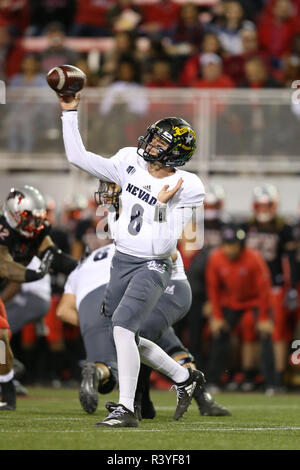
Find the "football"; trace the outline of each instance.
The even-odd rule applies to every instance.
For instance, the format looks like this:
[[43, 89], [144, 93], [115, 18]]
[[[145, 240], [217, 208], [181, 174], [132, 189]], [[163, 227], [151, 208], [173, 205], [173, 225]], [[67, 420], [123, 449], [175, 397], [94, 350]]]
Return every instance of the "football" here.
[[86, 76], [84, 72], [78, 68], [74, 66], [70, 65], [62, 65], [53, 68], [49, 71], [46, 78], [49, 85], [54, 91], [62, 96], [69, 95], [74, 95], [81, 90], [84, 86], [86, 82]]

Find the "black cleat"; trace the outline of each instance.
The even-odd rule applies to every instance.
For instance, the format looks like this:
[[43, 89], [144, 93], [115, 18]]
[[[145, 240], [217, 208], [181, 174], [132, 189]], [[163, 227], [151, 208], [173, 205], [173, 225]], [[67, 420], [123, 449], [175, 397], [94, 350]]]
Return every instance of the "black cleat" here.
[[[111, 413], [112, 412], [119, 406], [117, 403], [111, 401], [107, 401], [105, 405], [106, 409]], [[136, 403], [134, 405], [134, 411], [138, 421], [142, 421], [141, 406]]]
[[10, 381], [5, 383], [1, 383], [2, 400], [0, 403], [0, 411], [14, 411], [16, 408], [16, 390], [12, 379]]
[[79, 399], [83, 410], [90, 414], [94, 413], [96, 411], [98, 404], [98, 388], [99, 382], [101, 378], [101, 374], [97, 366], [93, 363], [88, 362], [83, 365], [82, 371], [82, 380], [80, 385], [79, 394]]
[[110, 428], [114, 427], [118, 428], [123, 427], [138, 427], [139, 422], [135, 414], [131, 411], [121, 404], [118, 404], [103, 421], [100, 421], [95, 424], [96, 427], [105, 427]]
[[221, 405], [215, 402], [212, 396], [201, 387], [196, 387], [193, 397], [197, 403], [201, 416], [230, 416], [232, 415], [230, 411]]
[[191, 402], [196, 386], [201, 387], [205, 382], [204, 374], [200, 371], [191, 369], [187, 369], [189, 373], [189, 378], [185, 382], [175, 385], [177, 393], [177, 407], [173, 416], [173, 420], [177, 420], [182, 417], [187, 410]]

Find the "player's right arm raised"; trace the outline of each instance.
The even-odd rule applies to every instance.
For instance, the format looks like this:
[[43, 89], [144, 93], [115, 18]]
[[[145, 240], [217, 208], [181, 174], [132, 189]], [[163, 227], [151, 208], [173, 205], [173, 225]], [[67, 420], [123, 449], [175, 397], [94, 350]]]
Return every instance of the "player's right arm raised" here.
[[70, 163], [78, 167], [92, 175], [105, 180], [114, 182], [121, 185], [120, 175], [116, 164], [113, 159], [107, 159], [86, 150], [82, 141], [78, 126], [77, 109], [81, 95], [77, 94], [72, 101], [66, 102], [60, 96], [59, 98], [62, 110], [63, 110], [62, 120], [63, 124], [63, 137], [67, 158]]

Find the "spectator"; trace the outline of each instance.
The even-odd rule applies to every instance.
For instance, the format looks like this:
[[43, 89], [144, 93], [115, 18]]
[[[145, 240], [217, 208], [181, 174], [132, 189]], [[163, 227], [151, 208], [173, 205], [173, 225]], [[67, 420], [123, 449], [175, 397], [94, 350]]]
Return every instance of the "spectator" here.
[[293, 38], [291, 50], [291, 54], [283, 59], [283, 75], [282, 80], [286, 87], [290, 88], [293, 82], [299, 79], [300, 75], [300, 34], [298, 34]]
[[222, 59], [218, 55], [211, 53], [207, 53], [203, 54], [200, 60], [201, 72], [201, 78], [197, 80], [193, 83], [193, 87], [198, 88], [234, 88], [234, 83], [229, 76], [223, 74]]
[[269, 75], [265, 65], [261, 58], [257, 57], [252, 57], [245, 62], [245, 81], [241, 83], [241, 87], [248, 88], [279, 88], [283, 86]]
[[137, 51], [134, 33], [127, 31], [123, 31], [115, 33], [114, 38], [115, 39], [113, 48], [105, 52], [103, 56], [103, 63], [101, 68], [101, 72], [100, 85], [105, 86], [111, 83], [114, 79], [117, 73], [117, 69], [120, 61], [124, 58], [132, 57], [133, 59], [137, 59]]
[[191, 3], [186, 3], [181, 7], [179, 20], [177, 22], [170, 31], [170, 36], [172, 43], [176, 46], [179, 53], [187, 54], [199, 52], [202, 43], [203, 35], [203, 28], [198, 16], [199, 15], [198, 8], [195, 4]]
[[219, 37], [222, 47], [226, 53], [234, 55], [242, 53], [242, 44], [240, 34], [240, 30], [246, 27], [250, 22], [244, 21], [244, 12], [242, 6], [238, 1], [234, 0], [230, 0], [224, 4], [224, 25], [213, 25], [210, 27], [211, 31], [215, 33]]
[[73, 64], [84, 72], [87, 78], [87, 80], [85, 84], [85, 87], [94, 87], [98, 85], [98, 82], [99, 78], [97, 74], [92, 72], [88, 64], [88, 62], [85, 56], [80, 57], [82, 58], [77, 59], [79, 60]]
[[77, 10], [75, 16], [73, 25], [71, 26], [70, 33], [71, 36], [92, 36], [90, 37], [106, 36], [110, 35], [106, 17], [108, 9], [112, 2], [111, 0], [103, 0], [99, 2], [99, 0], [78, 0], [77, 5]]
[[[44, 31], [48, 24], [56, 22], [60, 22], [63, 26], [66, 32], [72, 23], [75, 11], [76, 5], [76, 0], [61, 0], [57, 1], [45, 0], [29, 0], [30, 4], [30, 11], [31, 25], [28, 31], [28, 35], [37, 36], [41, 35]], [[85, 0], [86, 2], [89, 0]]]
[[10, 34], [14, 37], [20, 37], [25, 31], [29, 24], [29, 0], [16, 0], [14, 1], [4, 1], [0, 2], [0, 23], [8, 28]]
[[133, 0], [117, 0], [115, 5], [111, 7], [108, 11], [107, 18], [110, 29], [115, 32], [124, 31], [135, 31], [140, 23], [142, 19], [142, 13], [140, 9], [134, 4]]
[[224, 69], [225, 73], [231, 77], [238, 86], [245, 81], [245, 62], [249, 59], [253, 57], [260, 57], [263, 61], [268, 69], [270, 69], [270, 62], [267, 54], [260, 49], [260, 44], [259, 44], [257, 31], [253, 28], [245, 28], [240, 31], [240, 35], [242, 44], [242, 54], [226, 56], [223, 59], [224, 65]]
[[172, 79], [171, 68], [170, 62], [165, 60], [158, 60], [153, 63], [152, 70], [152, 79], [145, 85], [150, 88], [172, 88], [176, 86], [176, 85]]
[[143, 17], [142, 32], [144, 32], [150, 36], [164, 36], [169, 29], [178, 21], [179, 17], [180, 8], [179, 4], [171, 0], [160, 0], [156, 3], [146, 3], [143, 9]]
[[19, 72], [24, 54], [24, 50], [18, 45], [16, 43], [12, 38], [5, 26], [0, 26], [0, 80], [6, 81], [10, 78], [15, 74]]
[[167, 53], [166, 47], [165, 47], [163, 39], [159, 38], [152, 37], [149, 42], [149, 46], [146, 50], [142, 51], [137, 51], [137, 58], [141, 67], [142, 82], [145, 83], [151, 80], [151, 77], [153, 65], [157, 60], [172, 62], [172, 66], [174, 57]]
[[[35, 139], [38, 134], [39, 136], [41, 117], [43, 114], [42, 109], [42, 105], [37, 103], [28, 105], [30, 99], [25, 95], [20, 97], [16, 104], [11, 105], [7, 124], [7, 133], [9, 140], [8, 144], [10, 151], [14, 152], [21, 151], [27, 153], [34, 151]], [[14, 76], [9, 85], [10, 88], [25, 87], [42, 87], [47, 85], [44, 75], [40, 73], [40, 63], [34, 55], [27, 55], [22, 62], [22, 72]]]
[[291, 0], [276, 0], [271, 11], [268, 11], [267, 6], [259, 24], [258, 30], [259, 32], [259, 39], [262, 46], [267, 52], [273, 60], [273, 64], [279, 66], [281, 65], [277, 58], [282, 58], [283, 55], [290, 53], [293, 37], [300, 32], [300, 21], [299, 16], [295, 16], [293, 13], [293, 4]]
[[215, 34], [211, 33], [206, 33], [203, 39], [201, 49], [201, 53], [194, 55], [187, 59], [182, 70], [179, 81], [182, 86], [188, 86], [195, 81], [199, 74], [199, 62], [201, 59], [202, 54], [209, 53], [218, 54], [216, 55], [222, 56], [222, 48], [219, 39]]
[[[222, 231], [222, 246], [213, 250], [209, 257], [206, 270], [207, 293], [211, 306], [211, 329], [213, 336], [212, 347], [209, 364], [209, 381], [214, 384], [218, 384], [221, 373], [225, 371], [229, 356], [229, 350], [230, 334], [237, 325], [242, 325], [246, 316], [248, 327], [249, 325], [247, 316], [251, 314], [253, 334], [258, 334], [261, 345], [261, 361], [266, 387], [270, 389], [274, 387], [274, 359], [273, 348], [271, 339], [272, 325], [270, 313], [271, 299], [271, 282], [268, 268], [261, 255], [254, 250], [244, 247], [246, 235], [244, 231], [238, 227], [232, 226], [225, 226]], [[248, 377], [252, 369], [245, 366], [243, 371], [248, 382]], [[247, 358], [248, 365], [251, 358]], [[247, 335], [252, 336], [251, 331]]]
[[77, 61], [79, 57], [77, 53], [70, 49], [65, 46], [65, 35], [63, 27], [60, 23], [52, 23], [47, 27], [46, 34], [48, 45], [46, 49], [41, 53], [41, 67], [43, 72], [47, 73], [51, 68], [64, 64], [69, 64], [73, 65]]
[[[105, 95], [100, 106], [100, 113], [103, 118], [102, 124], [103, 128], [102, 132], [98, 127], [99, 123], [97, 121], [97, 135], [105, 135], [105, 143], [101, 142], [102, 146], [106, 144], [105, 152], [109, 154], [114, 153], [116, 148], [132, 145], [135, 139], [131, 143], [130, 138], [138, 132], [132, 128], [138, 124], [140, 119], [148, 110], [148, 102], [144, 87], [141, 86], [140, 76], [138, 64], [130, 58], [124, 59], [119, 63], [117, 76], [115, 82], [111, 83], [106, 89]], [[122, 133], [118, 130], [121, 128], [125, 129]]]

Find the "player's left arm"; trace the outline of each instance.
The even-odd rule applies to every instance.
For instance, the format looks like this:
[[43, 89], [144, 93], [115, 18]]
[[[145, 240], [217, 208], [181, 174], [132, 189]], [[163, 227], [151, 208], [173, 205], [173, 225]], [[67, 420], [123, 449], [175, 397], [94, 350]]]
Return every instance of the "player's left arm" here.
[[70, 324], [74, 326], [79, 326], [78, 311], [77, 313], [76, 302], [76, 298], [74, 294], [70, 293], [64, 293], [58, 305], [56, 312], [57, 317], [62, 320], [62, 321]]
[[56, 272], [60, 272], [67, 275], [71, 273], [76, 267], [78, 262], [71, 256], [65, 253], [56, 246], [49, 235], [46, 235], [42, 241], [37, 254], [41, 257], [49, 250], [53, 255], [53, 260], [51, 264], [51, 268]]

